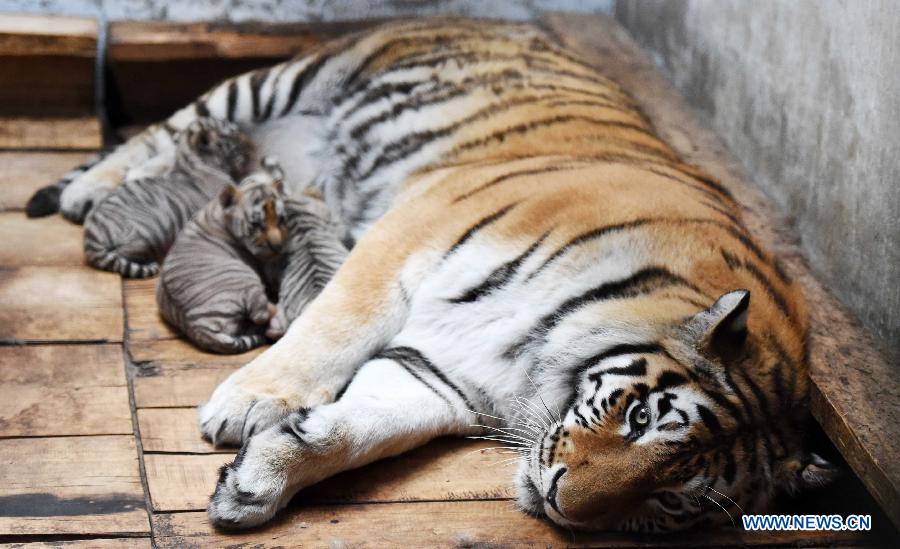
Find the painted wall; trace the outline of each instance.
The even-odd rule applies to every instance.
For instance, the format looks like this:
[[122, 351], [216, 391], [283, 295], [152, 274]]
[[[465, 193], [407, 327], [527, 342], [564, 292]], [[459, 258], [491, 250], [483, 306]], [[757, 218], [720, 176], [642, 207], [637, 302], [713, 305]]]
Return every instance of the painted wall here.
[[494, 17], [521, 20], [529, 19], [543, 11], [611, 12], [614, 0], [0, 0], [0, 12], [34, 12], [63, 15], [94, 16], [102, 9], [109, 20], [166, 20], [183, 22], [200, 21], [220, 21], [239, 22], [255, 20], [285, 22], [347, 20], [381, 17], [423, 15], [467, 15], [479, 17]]
[[693, 106], [705, 116], [756, 180], [793, 218], [812, 267], [880, 340], [893, 360], [900, 359], [900, 33], [900, 3], [895, 0], [839, 1], [808, 0], [753, 2], [742, 0], [618, 0], [615, 15], [664, 70]]

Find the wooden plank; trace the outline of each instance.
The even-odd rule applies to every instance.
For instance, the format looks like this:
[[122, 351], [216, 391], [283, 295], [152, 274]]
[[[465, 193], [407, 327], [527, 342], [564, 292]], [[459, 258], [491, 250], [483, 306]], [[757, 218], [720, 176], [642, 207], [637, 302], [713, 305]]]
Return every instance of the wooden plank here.
[[232, 372], [265, 350], [261, 348], [238, 355], [220, 355], [202, 352], [187, 341], [179, 339], [137, 342], [128, 346], [133, 361], [139, 366], [133, 381], [135, 402], [138, 408], [157, 407], [185, 407], [196, 406], [207, 400], [216, 386]]
[[96, 54], [98, 25], [95, 19], [89, 18], [49, 16], [32, 14], [15, 14], [5, 13], [0, 16], [0, 56], [39, 56], [48, 55], [86, 57], [93, 58]]
[[166, 61], [182, 59], [235, 58], [287, 58], [320, 44], [323, 39], [322, 25], [299, 24], [277, 25], [225, 25], [210, 23], [177, 24], [157, 21], [121, 21], [110, 24], [109, 57], [116, 61]]
[[110, 24], [109, 58], [115, 62], [188, 60], [217, 58], [221, 59], [288, 58], [310, 49], [332, 38], [375, 25], [377, 20], [347, 22], [283, 23], [194, 23], [182, 24], [158, 21], [117, 21]]
[[43, 149], [66, 150], [97, 150], [102, 146], [101, 131], [98, 120], [91, 116], [76, 118], [43, 118], [5, 117], [0, 120], [0, 149]]
[[157, 547], [218, 547], [251, 544], [255, 547], [309, 546], [314, 547], [685, 547], [811, 545], [855, 544], [868, 538], [857, 533], [841, 532], [744, 532], [736, 529], [716, 530], [699, 533], [652, 537], [615, 533], [585, 533], [563, 530], [519, 511], [511, 501], [460, 501], [301, 507], [293, 504], [265, 529], [248, 533], [229, 533], [212, 529], [204, 512], [156, 514], [152, 517]]
[[49, 548], [88, 549], [116, 549], [120, 548], [127, 549], [150, 549], [152, 545], [150, 537], [132, 537], [130, 538], [100, 538], [79, 540], [28, 542], [0, 544], [0, 549], [34, 549]]
[[[438, 439], [424, 447], [335, 476], [305, 491], [298, 497], [301, 501], [317, 503], [349, 503], [411, 501], [511, 499], [514, 464], [508, 461], [509, 455], [491, 448], [492, 444], [461, 439]], [[233, 460], [233, 454], [186, 455], [182, 454], [146, 454], [144, 458], [148, 484], [155, 511], [180, 511], [205, 509], [216, 482], [221, 465]]]
[[0, 210], [24, 210], [27, 201], [38, 189], [54, 182], [67, 171], [85, 161], [93, 153], [85, 152], [46, 152], [0, 151]]
[[27, 219], [22, 212], [0, 212], [0, 266], [9, 267], [44, 265], [65, 266], [79, 266], [84, 264], [83, 241], [83, 231], [81, 227], [64, 220], [60, 215], [36, 219]]
[[128, 338], [129, 344], [144, 341], [171, 339], [176, 339], [180, 336], [160, 317], [156, 299], [156, 289], [158, 278], [132, 279], [123, 280], [123, 287], [126, 312]]
[[93, 436], [0, 440], [0, 535], [72, 534], [115, 535], [149, 533], [149, 527], [135, 444], [132, 436]]
[[133, 430], [122, 351], [118, 345], [55, 345], [47, 346], [0, 347], [0, 437], [105, 434], [132, 434]]
[[546, 17], [546, 24], [562, 41], [602, 68], [603, 72], [621, 84], [636, 98], [660, 134], [686, 161], [699, 165], [729, 188], [744, 207], [744, 219], [752, 231], [772, 249], [784, 250], [784, 265], [789, 274], [800, 282], [811, 307], [810, 357], [812, 389], [811, 409], [814, 415], [845, 458], [895, 524], [900, 527], [900, 385], [895, 368], [880, 355], [872, 339], [811, 273], [801, 253], [795, 248], [778, 212], [761, 191], [750, 183], [750, 179], [711, 130], [698, 121], [687, 104], [646, 58], [623, 29], [608, 17], [558, 14]]
[[40, 267], [0, 268], [0, 337], [0, 341], [10, 342], [31, 341], [121, 341], [123, 330], [123, 313], [120, 278], [117, 274], [106, 273], [83, 267]]
[[152, 408], [138, 409], [137, 414], [141, 439], [144, 452], [188, 453], [192, 454], [233, 453], [233, 450], [216, 448], [201, 438], [197, 425], [197, 408]]

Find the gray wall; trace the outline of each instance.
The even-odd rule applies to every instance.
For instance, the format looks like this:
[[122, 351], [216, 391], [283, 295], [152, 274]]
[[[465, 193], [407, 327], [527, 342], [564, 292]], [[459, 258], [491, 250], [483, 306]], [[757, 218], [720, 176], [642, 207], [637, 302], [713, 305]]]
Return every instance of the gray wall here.
[[481, 17], [494, 17], [521, 20], [529, 19], [543, 11], [611, 12], [614, 0], [0, 0], [0, 12], [36, 12], [63, 15], [94, 16], [102, 9], [109, 20], [166, 20], [183, 22], [200, 21], [227, 21], [231, 22], [256, 21], [288, 22], [348, 20], [366, 18], [421, 15], [467, 15]]
[[900, 357], [900, 68], [900, 3], [895, 0], [838, 1], [658, 0], [618, 0], [614, 14], [701, 114], [706, 118], [756, 180], [793, 218], [813, 269], [876, 335], [895, 362]]

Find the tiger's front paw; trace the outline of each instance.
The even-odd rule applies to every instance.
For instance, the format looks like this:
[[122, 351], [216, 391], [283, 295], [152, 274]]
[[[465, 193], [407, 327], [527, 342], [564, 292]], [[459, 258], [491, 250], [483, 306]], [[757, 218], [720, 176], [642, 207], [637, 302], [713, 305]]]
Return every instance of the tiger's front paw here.
[[257, 526], [270, 520], [299, 490], [333, 474], [340, 468], [329, 443], [332, 434], [327, 423], [320, 418], [310, 418], [307, 409], [291, 413], [269, 429], [260, 432], [244, 444], [233, 463], [223, 466], [214, 492], [207, 509], [210, 520], [217, 527], [227, 529], [242, 529]]
[[214, 392], [209, 402], [199, 408], [199, 425], [202, 436], [216, 446], [225, 445], [238, 445], [247, 440], [255, 433], [263, 430], [274, 424], [288, 414], [290, 406], [286, 400], [254, 392], [243, 387], [232, 377], [223, 382]]

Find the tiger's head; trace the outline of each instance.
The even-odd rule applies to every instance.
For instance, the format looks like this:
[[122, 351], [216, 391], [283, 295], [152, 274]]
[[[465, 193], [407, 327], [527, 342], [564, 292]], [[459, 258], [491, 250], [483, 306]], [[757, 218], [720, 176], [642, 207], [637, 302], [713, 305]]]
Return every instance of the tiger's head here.
[[228, 121], [204, 116], [193, 121], [183, 132], [178, 151], [182, 164], [206, 166], [224, 172], [234, 181], [240, 180], [246, 173], [253, 148], [252, 143], [247, 135], [243, 133], [237, 125]]
[[283, 173], [276, 160], [271, 157], [264, 157], [261, 162], [263, 169], [246, 177], [239, 186], [229, 185], [224, 188], [219, 198], [227, 229], [234, 239], [253, 256], [264, 260], [271, 259], [281, 254], [287, 238], [285, 216]]
[[[517, 472], [518, 501], [522, 509], [574, 529], [659, 532], [680, 530], [703, 524], [730, 523], [731, 517], [765, 510], [778, 491], [795, 492], [804, 487], [826, 484], [838, 473], [836, 468], [816, 455], [801, 451], [795, 422], [803, 397], [779, 403], [767, 384], [779, 383], [769, 366], [785, 357], [771, 354], [764, 341], [747, 333], [749, 292], [740, 289], [723, 295], [708, 309], [671, 325], [656, 341], [621, 343], [583, 361], [573, 377], [574, 389], [569, 405], [557, 412], [536, 398], [524, 417], [519, 434], [534, 440]], [[740, 372], [748, 370], [747, 361], [764, 364], [769, 377], [756, 380]], [[805, 395], [805, 386], [795, 393]]]

